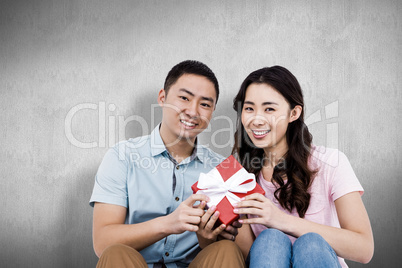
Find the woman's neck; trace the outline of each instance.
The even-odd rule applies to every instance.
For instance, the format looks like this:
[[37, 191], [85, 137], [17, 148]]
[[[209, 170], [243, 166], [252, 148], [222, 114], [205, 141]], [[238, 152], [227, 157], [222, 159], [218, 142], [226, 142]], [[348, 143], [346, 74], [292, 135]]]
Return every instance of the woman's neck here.
[[268, 168], [272, 168], [272, 169], [280, 163], [284, 161], [284, 158], [288, 151], [288, 147], [287, 144], [284, 146], [278, 146], [267, 148], [264, 149], [263, 167]]

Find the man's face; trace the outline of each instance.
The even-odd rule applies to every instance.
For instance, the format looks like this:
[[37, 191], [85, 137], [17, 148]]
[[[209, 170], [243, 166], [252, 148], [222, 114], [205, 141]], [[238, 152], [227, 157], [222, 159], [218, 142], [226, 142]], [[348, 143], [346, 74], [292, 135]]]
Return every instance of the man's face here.
[[160, 132], [166, 146], [172, 145], [184, 139], [194, 142], [197, 135], [207, 128], [213, 112], [215, 110], [216, 94], [214, 84], [206, 78], [202, 76], [191, 74], [184, 74], [169, 88], [168, 93], [163, 89], [159, 92], [158, 99], [159, 104], [163, 109], [163, 117]]

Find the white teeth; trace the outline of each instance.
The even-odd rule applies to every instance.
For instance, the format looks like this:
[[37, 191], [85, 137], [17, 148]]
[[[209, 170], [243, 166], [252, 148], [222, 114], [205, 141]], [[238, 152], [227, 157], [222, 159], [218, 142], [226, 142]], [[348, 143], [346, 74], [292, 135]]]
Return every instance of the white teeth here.
[[270, 130], [260, 131], [256, 131], [254, 130], [252, 131], [255, 135], [260, 136], [266, 134], [270, 132]]
[[192, 123], [182, 120], [180, 120], [181, 122], [182, 123], [189, 127], [191, 127], [196, 126], [194, 125], [196, 124]]

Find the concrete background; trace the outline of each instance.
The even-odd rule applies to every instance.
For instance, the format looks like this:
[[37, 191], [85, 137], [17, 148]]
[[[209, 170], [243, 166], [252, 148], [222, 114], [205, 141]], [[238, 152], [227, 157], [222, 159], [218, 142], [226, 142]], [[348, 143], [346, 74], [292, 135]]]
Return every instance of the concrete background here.
[[[402, 261], [400, 252], [402, 236], [400, 225], [401, 211], [400, 193], [401, 189], [401, 101], [402, 1], [383, 0], [329, 1], [139, 1], [31, 1], [1, 0], [0, 5], [0, 200], [0, 267], [94, 267], [97, 259], [92, 250], [91, 232], [92, 210], [88, 204], [97, 168], [108, 147], [119, 140], [150, 132], [160, 119], [160, 110], [153, 105], [167, 73], [174, 64], [186, 59], [196, 59], [204, 62], [214, 70], [220, 82], [222, 92], [212, 125], [200, 140], [225, 155], [230, 154], [235, 116], [231, 102], [243, 79], [252, 71], [263, 66], [282, 65], [294, 73], [304, 89], [307, 108], [306, 113], [315, 143], [338, 148], [348, 156], [366, 192], [363, 198], [371, 220], [375, 238], [375, 255], [368, 267], [398, 267]], [[351, 267], [361, 267], [358, 263], [348, 262]]]

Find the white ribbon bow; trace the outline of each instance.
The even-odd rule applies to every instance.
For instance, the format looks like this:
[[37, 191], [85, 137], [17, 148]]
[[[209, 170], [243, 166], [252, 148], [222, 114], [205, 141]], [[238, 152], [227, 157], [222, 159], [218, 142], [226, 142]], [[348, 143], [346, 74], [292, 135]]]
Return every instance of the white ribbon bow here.
[[[224, 181], [218, 170], [215, 168], [206, 174], [201, 172], [198, 182], [197, 186], [200, 190], [197, 191], [197, 194], [203, 194], [207, 195], [211, 200], [207, 203], [209, 207], [216, 205], [226, 196], [229, 201], [232, 205], [240, 201], [239, 197], [232, 193], [246, 193], [254, 189], [256, 185], [255, 175], [248, 172], [243, 168], [238, 171], [228, 179], [229, 180]], [[247, 180], [251, 180], [249, 182], [245, 183]]]

